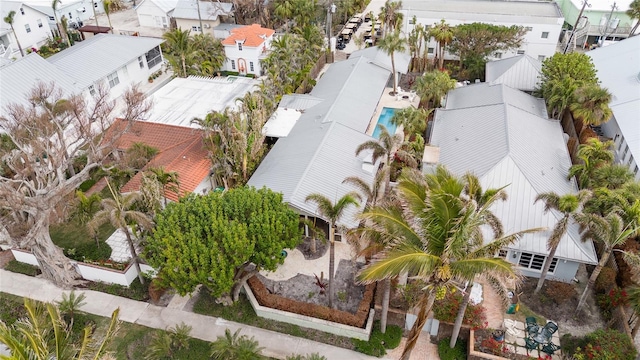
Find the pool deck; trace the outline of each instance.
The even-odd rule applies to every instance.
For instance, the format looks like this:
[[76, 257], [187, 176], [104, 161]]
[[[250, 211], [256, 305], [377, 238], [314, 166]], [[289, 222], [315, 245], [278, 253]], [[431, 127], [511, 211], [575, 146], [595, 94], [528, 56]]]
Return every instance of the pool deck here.
[[[398, 100], [396, 96], [395, 97], [388, 94], [393, 91], [393, 88], [387, 87], [384, 91], [378, 103], [375, 111], [371, 119], [367, 129], [366, 134], [372, 136], [381, 113], [384, 107], [388, 107], [386, 108], [403, 109], [412, 106], [416, 108], [418, 107], [420, 101], [418, 96], [414, 97], [413, 102], [408, 99], [402, 99]], [[395, 131], [403, 130], [399, 126]]]

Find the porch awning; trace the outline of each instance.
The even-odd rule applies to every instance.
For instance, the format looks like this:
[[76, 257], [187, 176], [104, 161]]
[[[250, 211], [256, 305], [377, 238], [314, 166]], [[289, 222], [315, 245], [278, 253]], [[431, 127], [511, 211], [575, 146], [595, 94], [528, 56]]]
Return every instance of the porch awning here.
[[290, 132], [302, 113], [301, 111], [293, 109], [281, 108], [277, 108], [273, 115], [271, 117], [266, 123], [263, 128], [263, 135], [270, 137], [278, 137], [276, 138], [286, 137]]

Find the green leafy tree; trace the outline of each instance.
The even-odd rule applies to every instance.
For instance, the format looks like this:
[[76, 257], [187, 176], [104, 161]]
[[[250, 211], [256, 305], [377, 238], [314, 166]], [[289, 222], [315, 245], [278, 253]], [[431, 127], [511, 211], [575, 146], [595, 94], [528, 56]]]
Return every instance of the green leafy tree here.
[[432, 110], [428, 110], [424, 108], [407, 107], [403, 109], [397, 110], [391, 120], [391, 123], [397, 126], [402, 126], [404, 134], [406, 139], [413, 139], [418, 135], [425, 132], [426, 130], [428, 118]]
[[403, 52], [406, 50], [406, 46], [407, 42], [405, 38], [401, 36], [400, 31], [401, 30], [397, 30], [392, 33], [388, 33], [382, 38], [378, 41], [377, 46], [387, 54], [391, 57], [392, 72], [393, 78], [393, 93], [397, 95], [397, 74], [395, 68], [395, 52]]
[[634, 26], [631, 28], [628, 36], [630, 37], [635, 35], [635, 33], [640, 25], [640, 0], [634, 0], [629, 4], [629, 8], [626, 12], [626, 13], [630, 18], [633, 22], [634, 19], [637, 20]]
[[[428, 284], [420, 298], [417, 319], [409, 334], [401, 359], [408, 360], [435, 300], [438, 290], [452, 286], [457, 282], [473, 279], [477, 275], [489, 272], [506, 276], [513, 273], [513, 265], [504, 260], [493, 256], [498, 250], [516, 239], [510, 238], [491, 242], [486, 245], [481, 241], [481, 233], [478, 229], [483, 222], [482, 217], [477, 211], [477, 204], [465, 200], [460, 197], [464, 189], [464, 182], [448, 181], [439, 183], [437, 179], [426, 179], [414, 171], [408, 171], [403, 174], [397, 189], [400, 205], [392, 206], [379, 206], [361, 215], [367, 221], [364, 231], [373, 233], [386, 239], [388, 245], [380, 259], [363, 269], [358, 276], [359, 282], [368, 283], [393, 278], [405, 273]], [[429, 183], [441, 184], [430, 188]]]
[[190, 332], [191, 334], [192, 327], [183, 322], [181, 323], [169, 328], [163, 332], [155, 332], [153, 339], [149, 345], [145, 354], [145, 360], [154, 360], [173, 359], [176, 351], [189, 348]]
[[553, 118], [561, 119], [565, 111], [575, 99], [574, 94], [577, 89], [587, 85], [597, 85], [598, 82], [595, 68], [591, 59], [588, 55], [577, 52], [566, 53], [568, 54], [557, 53], [543, 61], [541, 72], [539, 85], [534, 94], [542, 97], [546, 100], [549, 113]]
[[411, 65], [410, 70], [413, 72], [422, 72], [426, 69], [427, 61], [427, 52], [429, 36], [426, 28], [421, 24], [417, 23], [415, 15], [413, 19], [414, 26], [407, 38], [407, 43], [411, 58]]
[[158, 182], [162, 186], [164, 206], [168, 205], [167, 204], [167, 191], [175, 192], [179, 199], [180, 195], [180, 189], [179, 174], [174, 171], [167, 171], [162, 167], [158, 168], [151, 168], [150, 171], [155, 175]]
[[165, 55], [177, 75], [181, 77], [187, 77], [188, 64], [190, 64], [195, 56], [196, 51], [190, 38], [190, 30], [183, 30], [179, 28], [167, 32], [162, 36], [167, 42], [168, 50]]
[[430, 71], [423, 74], [423, 75], [417, 78], [414, 87], [418, 96], [420, 97], [420, 107], [428, 109], [434, 109], [440, 107], [442, 98], [451, 90], [455, 88], [456, 81], [450, 78], [446, 72], [438, 71]]
[[547, 249], [549, 252], [545, 259], [537, 285], [534, 291], [536, 294], [541, 290], [558, 247], [562, 238], [566, 233], [572, 218], [581, 211], [586, 202], [591, 196], [591, 192], [587, 190], [582, 190], [576, 194], [571, 194], [559, 195], [553, 192], [542, 193], [537, 196], [535, 202], [543, 201], [545, 206], [544, 212], [555, 211], [562, 213], [562, 217], [555, 225], [547, 242]]
[[85, 224], [92, 219], [94, 214], [98, 211], [99, 205], [102, 199], [98, 193], [95, 193], [88, 196], [83, 192], [81, 190], [77, 190], [76, 193], [77, 202], [76, 209], [76, 218], [80, 224]]
[[147, 241], [145, 249], [148, 263], [158, 270], [159, 284], [165, 287], [173, 287], [182, 295], [193, 292], [196, 286], [201, 284], [208, 288], [214, 296], [219, 297], [230, 293], [234, 302], [238, 300], [240, 290], [245, 281], [262, 270], [274, 271], [284, 260], [280, 254], [283, 249], [296, 247], [301, 240], [298, 215], [282, 201], [282, 195], [265, 188], [257, 190], [253, 188], [244, 187], [232, 189], [223, 193], [210, 193], [204, 196], [189, 195], [178, 203], [170, 203], [156, 218], [156, 224], [153, 234]]
[[112, 2], [109, 0], [103, 0], [103, 9], [108, 19], [108, 21], [111, 33], [113, 33], [113, 28], [110, 17]]
[[59, 311], [64, 314], [69, 316], [71, 322], [73, 322], [75, 313], [83, 306], [87, 303], [83, 301], [87, 298], [84, 293], [79, 294], [81, 295], [76, 296], [75, 291], [72, 290], [68, 295], [65, 293], [62, 294], [62, 300], [57, 303]]
[[329, 307], [333, 308], [333, 301], [335, 290], [334, 278], [335, 266], [335, 229], [346, 208], [351, 205], [355, 206], [359, 206], [359, 195], [355, 193], [349, 193], [344, 195], [333, 204], [330, 199], [321, 194], [315, 193], [309, 195], [305, 198], [305, 202], [312, 202], [317, 205], [319, 214], [326, 220], [328, 221], [329, 227], [330, 254], [329, 261], [329, 282], [328, 287]]
[[189, 75], [206, 76], [212, 76], [222, 68], [226, 60], [226, 56], [223, 45], [220, 40], [215, 38], [209, 34], [205, 34], [199, 33], [190, 38], [191, 46], [195, 50], [192, 63], [189, 63], [187, 71]]
[[229, 359], [240, 360], [259, 360], [264, 358], [260, 354], [260, 352], [263, 348], [259, 346], [259, 343], [252, 337], [250, 338], [245, 335], [239, 336], [240, 330], [238, 329], [233, 335], [229, 329], [225, 329], [225, 336], [218, 336], [217, 340], [211, 344], [211, 355], [214, 360], [225, 360]]
[[612, 96], [610, 92], [597, 84], [590, 84], [579, 88], [575, 91], [574, 98], [574, 102], [569, 105], [569, 107], [575, 118], [579, 119], [586, 125], [598, 126], [608, 121], [612, 115], [612, 111], [608, 104], [611, 102]]
[[580, 162], [570, 167], [568, 177], [570, 178], [576, 175], [580, 188], [584, 189], [591, 188], [593, 178], [597, 169], [609, 165], [613, 163], [614, 155], [610, 148], [613, 146], [613, 141], [607, 141], [603, 142], [596, 138], [592, 138], [588, 140], [586, 144], [581, 144], [578, 149], [577, 156]]
[[436, 23], [429, 29], [428, 34], [435, 39], [438, 44], [437, 52], [436, 57], [438, 60], [438, 69], [443, 70], [444, 68], [444, 57], [446, 46], [451, 43], [454, 37], [454, 33], [453, 28], [442, 19], [440, 23]]
[[384, 5], [380, 10], [379, 18], [383, 24], [383, 30], [386, 37], [387, 32], [392, 32], [396, 30], [398, 23], [402, 21], [403, 14], [398, 11], [402, 8], [402, 1], [396, 1], [386, 0]]
[[24, 305], [27, 313], [27, 317], [9, 326], [0, 320], [0, 343], [4, 344], [11, 352], [11, 356], [5, 358], [17, 360], [48, 360], [52, 359], [77, 360], [84, 360], [88, 359], [99, 360], [107, 358], [107, 347], [114, 337], [119, 327], [118, 314], [119, 316], [119, 308], [112, 313], [110, 321], [105, 331], [99, 337], [90, 326], [83, 327], [79, 342], [71, 342], [74, 337], [72, 328], [64, 322], [57, 307], [50, 303], [44, 304], [39, 304], [32, 300], [25, 298]]
[[[62, 25], [60, 19], [58, 19], [58, 6], [61, 4], [61, 0], [52, 0], [52, 6], [54, 17], [55, 22], [58, 29], [58, 31], [60, 38], [70, 46], [71, 44], [70, 38], [69, 38], [68, 34]], [[94, 16], [95, 18], [95, 13]]]
[[14, 19], [16, 12], [12, 10], [8, 12], [8, 13], [3, 19], [4, 22], [9, 25], [13, 34], [22, 57], [24, 57], [25, 56], [23, 48], [21, 46], [18, 38], [14, 28]]

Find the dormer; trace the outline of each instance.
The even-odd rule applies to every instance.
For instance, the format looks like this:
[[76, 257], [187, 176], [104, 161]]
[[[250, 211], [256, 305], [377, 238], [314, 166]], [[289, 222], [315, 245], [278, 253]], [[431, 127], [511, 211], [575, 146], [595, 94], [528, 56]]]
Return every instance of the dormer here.
[[241, 40], [236, 40], [236, 44], [239, 51], [242, 51], [243, 49], [243, 45], [246, 40], [247, 39], [243, 39]]

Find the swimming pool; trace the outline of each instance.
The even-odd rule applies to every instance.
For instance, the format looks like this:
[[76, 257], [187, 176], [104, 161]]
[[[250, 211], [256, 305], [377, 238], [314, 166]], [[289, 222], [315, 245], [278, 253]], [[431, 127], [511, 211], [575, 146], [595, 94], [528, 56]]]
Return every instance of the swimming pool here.
[[382, 110], [377, 122], [375, 129], [372, 136], [377, 139], [379, 138], [381, 130], [379, 125], [384, 125], [391, 135], [395, 134], [397, 126], [391, 123], [391, 120], [396, 110], [397, 109], [384, 107]]

